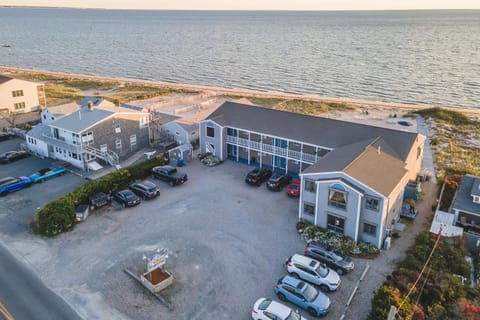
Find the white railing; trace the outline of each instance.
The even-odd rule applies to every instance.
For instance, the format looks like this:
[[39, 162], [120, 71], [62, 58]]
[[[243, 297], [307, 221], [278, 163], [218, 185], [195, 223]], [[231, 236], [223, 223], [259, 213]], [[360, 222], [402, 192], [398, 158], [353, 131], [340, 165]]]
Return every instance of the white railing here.
[[289, 150], [285, 148], [280, 147], [262, 143], [257, 141], [253, 141], [246, 139], [228, 135], [226, 137], [226, 142], [232, 144], [251, 149], [251, 150], [264, 152], [279, 156], [287, 157], [296, 160], [310, 163], [312, 164], [316, 162], [317, 158], [315, 155], [303, 153], [298, 151]]

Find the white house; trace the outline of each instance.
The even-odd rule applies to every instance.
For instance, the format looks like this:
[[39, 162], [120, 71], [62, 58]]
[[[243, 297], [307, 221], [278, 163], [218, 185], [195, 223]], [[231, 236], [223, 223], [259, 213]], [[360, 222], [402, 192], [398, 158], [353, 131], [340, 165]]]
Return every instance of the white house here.
[[64, 116], [65, 116], [79, 110], [81, 107], [80, 105], [74, 102], [66, 104], [45, 108], [41, 113], [41, 122], [44, 124], [50, 124]]
[[40, 109], [40, 103], [38, 87], [43, 85], [34, 82], [11, 78], [10, 77], [0, 76], [0, 110], [7, 110], [12, 113], [19, 113], [36, 111]]

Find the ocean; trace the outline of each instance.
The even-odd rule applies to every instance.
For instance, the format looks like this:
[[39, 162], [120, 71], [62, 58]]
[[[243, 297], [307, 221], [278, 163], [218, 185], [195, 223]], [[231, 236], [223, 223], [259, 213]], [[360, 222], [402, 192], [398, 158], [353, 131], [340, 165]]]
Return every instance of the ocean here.
[[263, 11], [154, 11], [24, 8], [0, 8], [0, 44], [10, 44], [12, 47], [0, 47], [0, 65], [105, 76], [113, 76], [180, 83], [320, 95], [324, 96], [431, 105], [480, 108], [480, 10], [398, 11], [317, 11], [313, 12]]

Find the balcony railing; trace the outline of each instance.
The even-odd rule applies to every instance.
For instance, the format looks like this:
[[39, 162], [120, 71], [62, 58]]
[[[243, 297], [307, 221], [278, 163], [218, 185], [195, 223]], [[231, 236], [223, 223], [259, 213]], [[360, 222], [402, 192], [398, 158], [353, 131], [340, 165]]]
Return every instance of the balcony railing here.
[[263, 144], [263, 143], [233, 136], [227, 135], [226, 140], [227, 143], [233, 144], [253, 150], [261, 152], [265, 152], [277, 156], [281, 156], [290, 158], [296, 160], [313, 164], [317, 159], [315, 155], [303, 153], [298, 151], [289, 150], [286, 148], [275, 146], [268, 144]]

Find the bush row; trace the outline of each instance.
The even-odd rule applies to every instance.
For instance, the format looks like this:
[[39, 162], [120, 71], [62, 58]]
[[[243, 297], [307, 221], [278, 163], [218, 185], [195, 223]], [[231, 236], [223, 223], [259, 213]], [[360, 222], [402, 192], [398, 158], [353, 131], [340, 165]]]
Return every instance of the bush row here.
[[75, 216], [75, 207], [79, 204], [88, 203], [88, 197], [94, 193], [101, 192], [108, 194], [115, 190], [126, 188], [132, 181], [145, 178], [150, 175], [151, 169], [156, 166], [164, 165], [168, 162], [163, 154], [155, 158], [147, 160], [136, 165], [121, 169], [99, 179], [86, 183], [75, 190], [58, 199], [54, 200], [43, 207], [36, 215], [32, 224], [35, 230], [40, 234], [51, 237], [73, 229], [76, 223]]

